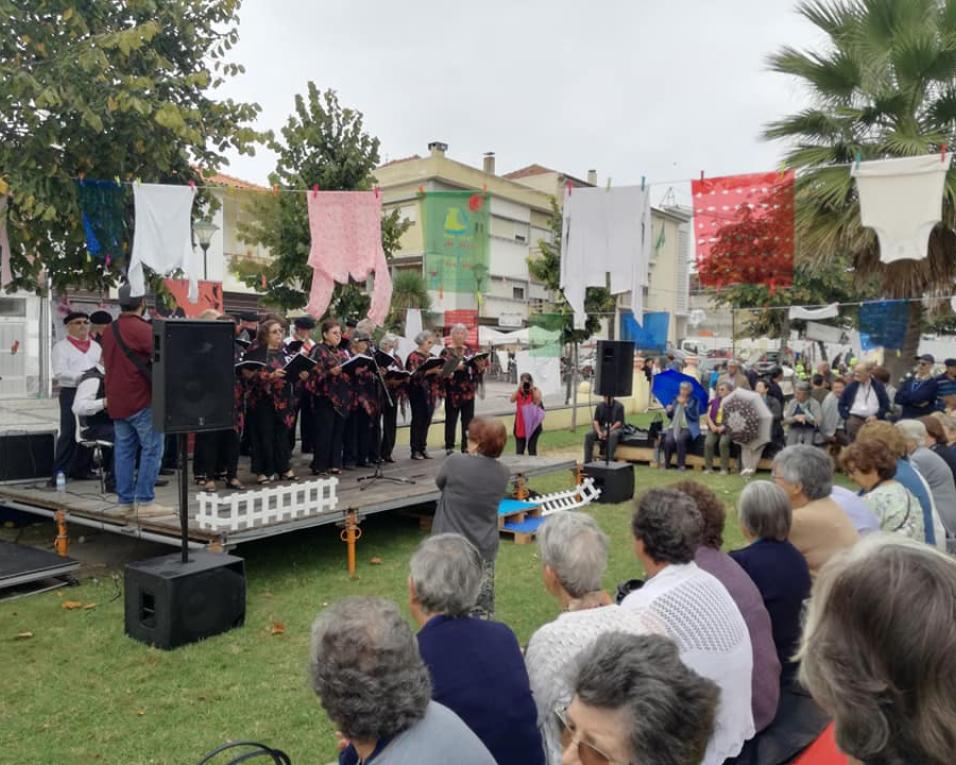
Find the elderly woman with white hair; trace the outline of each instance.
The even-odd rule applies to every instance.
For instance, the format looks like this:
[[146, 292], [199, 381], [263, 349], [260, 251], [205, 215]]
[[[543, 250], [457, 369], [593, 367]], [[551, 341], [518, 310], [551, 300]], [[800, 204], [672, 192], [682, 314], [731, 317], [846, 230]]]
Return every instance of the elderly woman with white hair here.
[[928, 433], [922, 421], [908, 419], [897, 422], [895, 426], [903, 437], [910, 461], [927, 481], [935, 506], [946, 529], [947, 537], [951, 539], [956, 537], [956, 483], [952, 472], [945, 461], [926, 446]]
[[421, 628], [418, 634], [419, 650], [432, 678], [432, 698], [457, 714], [482, 741], [500, 765], [542, 765], [545, 760], [526, 668], [517, 639], [505, 624], [470, 617], [481, 587], [482, 563], [478, 549], [460, 534], [447, 533], [430, 537], [422, 541], [411, 558], [408, 584], [410, 609], [414, 618]]
[[560, 604], [561, 612], [555, 620], [542, 626], [532, 635], [526, 650], [525, 659], [538, 712], [538, 723], [543, 733], [548, 760], [553, 765], [561, 761], [560, 729], [556, 714], [570, 703], [573, 692], [573, 680], [576, 669], [575, 658], [600, 635], [612, 631], [641, 634], [653, 631], [644, 618], [644, 610], [628, 611], [613, 603], [601, 586], [608, 559], [608, 539], [591, 516], [578, 512], [560, 511], [550, 515], [540, 528], [537, 537], [544, 587]]
[[670, 466], [671, 457], [676, 450], [677, 458], [677, 469], [681, 471], [686, 469], [685, 464], [688, 445], [700, 435], [699, 417], [700, 411], [700, 403], [693, 394], [693, 387], [690, 382], [685, 381], [680, 383], [677, 397], [664, 408], [670, 421], [665, 431], [663, 440], [664, 462], [665, 469]]
[[800, 679], [819, 705], [833, 716], [836, 747], [860, 763], [950, 765], [956, 748], [956, 654], [956, 561], [930, 546], [893, 535], [873, 534], [826, 565], [814, 585], [798, 657], [801, 662]]
[[431, 349], [435, 342], [433, 333], [429, 331], [421, 331], [414, 339], [416, 349], [410, 352], [406, 360], [406, 368], [411, 374], [407, 387], [409, 403], [411, 410], [410, 439], [411, 459], [422, 460], [431, 458], [427, 450], [427, 437], [436, 403], [440, 397], [440, 385], [439, 378], [440, 368], [424, 369], [423, 365], [431, 358]]
[[467, 452], [467, 441], [468, 425], [474, 416], [476, 392], [481, 383], [486, 363], [473, 359], [475, 351], [465, 344], [469, 329], [463, 324], [459, 323], [452, 327], [449, 335], [450, 343], [442, 352], [441, 357], [447, 361], [453, 358], [458, 359], [458, 363], [453, 372], [444, 381], [445, 417], [444, 437], [446, 454], [451, 454], [455, 447], [457, 421], [461, 419], [461, 453]]
[[350, 597], [333, 604], [320, 613], [312, 625], [310, 660], [311, 685], [327, 715], [347, 743], [339, 758], [340, 765], [357, 765], [374, 761], [375, 765], [396, 765], [408, 763], [419, 765], [445, 765], [451, 762], [467, 765], [495, 765], [495, 760], [482, 742], [454, 712], [432, 699], [429, 674], [408, 623], [391, 600], [372, 597]]
[[388, 333], [383, 336], [379, 343], [379, 352], [391, 358], [391, 364], [378, 363], [390, 397], [382, 396], [382, 416], [381, 436], [378, 453], [379, 459], [388, 463], [394, 463], [392, 455], [396, 439], [397, 425], [397, 416], [399, 407], [403, 408], [408, 396], [408, 377], [401, 375], [389, 375], [389, 371], [402, 370], [403, 364], [396, 352], [398, 340], [394, 334]]
[[803, 602], [809, 597], [811, 579], [806, 559], [788, 540], [792, 521], [792, 510], [785, 492], [770, 481], [753, 481], [744, 487], [737, 504], [739, 523], [744, 536], [750, 543], [747, 547], [728, 553], [751, 578], [760, 593], [770, 617], [773, 638], [781, 668], [781, 683], [786, 685], [792, 681], [797, 666], [793, 660], [799, 642]]
[[790, 446], [799, 444], [816, 445], [823, 442], [820, 426], [823, 418], [821, 404], [810, 396], [810, 384], [805, 381], [798, 381], [794, 389], [794, 398], [787, 403], [783, 415], [783, 423], [787, 428], [786, 445]]

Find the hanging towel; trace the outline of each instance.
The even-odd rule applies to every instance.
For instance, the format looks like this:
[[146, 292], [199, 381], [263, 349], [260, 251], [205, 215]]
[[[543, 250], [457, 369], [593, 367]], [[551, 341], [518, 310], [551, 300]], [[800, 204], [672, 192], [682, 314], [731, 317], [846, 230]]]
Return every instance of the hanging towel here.
[[336, 282], [346, 284], [350, 278], [361, 282], [374, 272], [374, 284], [368, 317], [381, 326], [388, 315], [392, 292], [392, 283], [381, 240], [381, 202], [378, 195], [370, 191], [328, 191], [307, 194], [311, 245], [308, 263], [313, 269], [312, 285], [306, 310], [314, 317], [320, 318], [328, 308]]
[[189, 282], [188, 298], [190, 302], [198, 302], [198, 287], [197, 276], [193, 268], [191, 237], [191, 212], [196, 190], [190, 186], [135, 183], [134, 188], [135, 223], [133, 247], [127, 276], [133, 297], [145, 295], [143, 265], [147, 266], [159, 274], [166, 275], [181, 268]]
[[950, 153], [941, 159], [939, 154], [861, 162], [851, 168], [851, 174], [856, 180], [860, 203], [861, 223], [875, 231], [879, 241], [881, 262], [890, 263], [903, 259], [920, 260], [928, 256], [928, 240], [931, 230], [941, 220], [945, 179], [950, 163]]
[[810, 320], [819, 320], [837, 317], [839, 314], [839, 303], [833, 303], [833, 304], [820, 308], [813, 309], [800, 306], [791, 306], [789, 310], [789, 319]]
[[7, 232], [7, 210], [8, 198], [5, 194], [0, 197], [0, 288], [5, 287], [13, 281], [12, 271], [10, 261], [11, 255], [9, 242]]
[[864, 352], [881, 347], [887, 349], [901, 349], [904, 342], [908, 326], [908, 306], [905, 300], [867, 302], [861, 305], [858, 312], [858, 324], [861, 348]]
[[560, 286], [566, 299], [574, 312], [574, 326], [582, 329], [586, 324], [585, 301], [586, 287], [606, 287], [606, 274], [610, 274], [610, 291], [614, 294], [630, 292], [632, 310], [638, 315], [643, 312], [643, 289], [648, 283], [648, 262], [652, 244], [650, 204], [649, 194], [638, 186], [608, 189], [580, 188], [566, 191], [563, 216]]
[[122, 185], [116, 181], [82, 179], [76, 181], [76, 185], [87, 249], [91, 256], [106, 259], [114, 259], [123, 254], [124, 243], [128, 240], [124, 212], [124, 191]]

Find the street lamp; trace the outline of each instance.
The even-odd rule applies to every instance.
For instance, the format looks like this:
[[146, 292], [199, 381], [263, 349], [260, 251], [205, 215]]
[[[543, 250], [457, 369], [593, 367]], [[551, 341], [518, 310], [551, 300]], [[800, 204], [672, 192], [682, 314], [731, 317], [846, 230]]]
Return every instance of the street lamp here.
[[220, 228], [209, 220], [202, 220], [197, 222], [193, 225], [193, 229], [203, 253], [204, 271], [204, 280], [208, 279], [207, 266], [207, 253], [213, 236]]

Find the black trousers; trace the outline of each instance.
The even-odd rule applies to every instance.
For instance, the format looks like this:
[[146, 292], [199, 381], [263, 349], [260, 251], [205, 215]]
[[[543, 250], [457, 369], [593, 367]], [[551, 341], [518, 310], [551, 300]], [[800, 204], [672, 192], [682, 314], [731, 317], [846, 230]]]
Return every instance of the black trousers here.
[[464, 401], [459, 407], [452, 406], [446, 398], [445, 407], [445, 450], [454, 450], [456, 433], [456, 426], [460, 415], [461, 422], [461, 450], [464, 454], [467, 449], [467, 429], [470, 422], [474, 417], [475, 400]]
[[409, 393], [409, 400], [411, 411], [410, 438], [410, 446], [412, 454], [420, 454], [425, 452], [427, 447], [427, 435], [431, 425], [434, 408], [430, 403], [426, 393], [420, 389], [414, 387]]
[[251, 431], [252, 463], [252, 473], [269, 476], [289, 472], [291, 449], [289, 443], [288, 430], [282, 419], [269, 402], [263, 402], [250, 409], [248, 426]]
[[328, 398], [316, 398], [314, 404], [313, 431], [313, 440], [314, 448], [311, 469], [316, 472], [326, 472], [331, 468], [341, 469], [343, 462], [343, 445], [346, 419], [336, 412]]
[[530, 438], [526, 437], [519, 437], [515, 434], [516, 448], [516, 454], [523, 455], [527, 445], [528, 454], [532, 456], [537, 456], [537, 442], [543, 428], [539, 425], [531, 435]]
[[396, 439], [398, 406], [384, 405], [382, 415], [382, 429], [379, 456], [381, 458], [391, 458]]
[[290, 443], [293, 450], [295, 445], [295, 431], [299, 430], [300, 453], [305, 454], [313, 452], [312, 434], [314, 429], [313, 396], [307, 392], [303, 390], [297, 405], [296, 422], [290, 432]]
[[89, 473], [91, 458], [90, 450], [80, 446], [76, 442], [76, 423], [72, 408], [76, 393], [76, 388], [60, 388], [58, 397], [59, 405], [59, 432], [55, 448], [53, 471], [53, 476], [62, 471], [66, 477], [82, 477]]
[[349, 414], [345, 427], [343, 455], [343, 460], [346, 465], [365, 465], [376, 460], [378, 452], [378, 445], [376, 438], [378, 431], [377, 425], [364, 409], [360, 407]]
[[[102, 423], [97, 425], [93, 425], [83, 428], [82, 433], [83, 438], [89, 440], [99, 440], [114, 443], [115, 439], [115, 432], [112, 423]], [[113, 455], [114, 451], [112, 447], [102, 446], [100, 448], [102, 460], [102, 466], [107, 478], [107, 482], [111, 484], [114, 471]], [[91, 452], [91, 464], [93, 456]]]
[[239, 456], [239, 434], [233, 429], [221, 430], [196, 433], [194, 452], [194, 477], [215, 480], [220, 473], [225, 472], [227, 482], [236, 479]]

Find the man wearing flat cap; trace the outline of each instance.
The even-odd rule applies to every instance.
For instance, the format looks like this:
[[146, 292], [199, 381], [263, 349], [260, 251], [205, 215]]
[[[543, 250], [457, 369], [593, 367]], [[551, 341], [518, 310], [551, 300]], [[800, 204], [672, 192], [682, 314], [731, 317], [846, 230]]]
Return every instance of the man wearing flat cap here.
[[939, 410], [949, 413], [956, 409], [956, 358], [948, 358], [944, 361], [945, 371], [936, 378], [938, 399], [937, 406]]
[[112, 315], [108, 312], [104, 310], [97, 310], [90, 314], [90, 338], [100, 344], [102, 340], [102, 334], [106, 327], [112, 323], [113, 319]]
[[938, 392], [938, 384], [934, 374], [935, 357], [927, 353], [916, 357], [917, 367], [913, 374], [904, 380], [894, 398], [894, 403], [901, 407], [900, 419], [916, 419], [931, 414], [936, 408]]
[[60, 415], [59, 430], [50, 485], [54, 485], [57, 474], [62, 471], [65, 477], [83, 480], [96, 477], [90, 473], [90, 453], [76, 444], [75, 419], [72, 409], [78, 383], [85, 373], [100, 362], [101, 354], [100, 345], [89, 338], [89, 315], [81, 311], [71, 311], [62, 319], [68, 335], [53, 345], [51, 364], [53, 379], [59, 388], [58, 398]]

